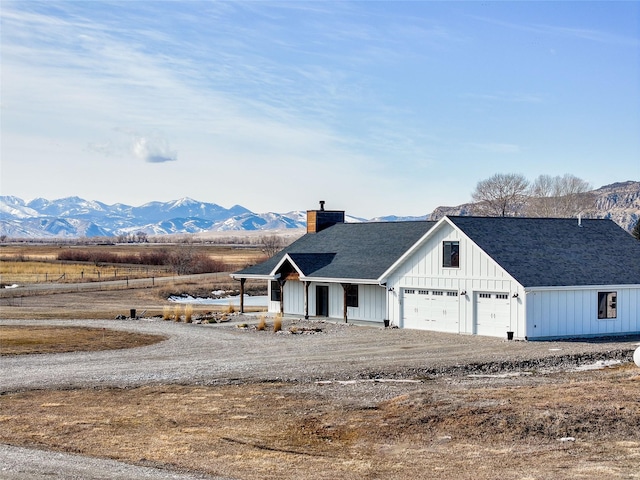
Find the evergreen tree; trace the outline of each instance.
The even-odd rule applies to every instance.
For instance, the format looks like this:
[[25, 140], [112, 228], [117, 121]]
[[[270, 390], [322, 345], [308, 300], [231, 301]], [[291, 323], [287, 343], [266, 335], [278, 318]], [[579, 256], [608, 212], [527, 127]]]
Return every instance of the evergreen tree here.
[[640, 220], [639, 218], [631, 232], [634, 237], [638, 240], [640, 241]]

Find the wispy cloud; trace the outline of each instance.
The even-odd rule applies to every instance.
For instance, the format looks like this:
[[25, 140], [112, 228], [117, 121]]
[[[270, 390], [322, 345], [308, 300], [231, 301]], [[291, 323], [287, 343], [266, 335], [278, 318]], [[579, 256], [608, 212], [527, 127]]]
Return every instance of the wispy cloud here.
[[540, 103], [544, 102], [544, 96], [539, 94], [523, 93], [517, 93], [498, 92], [494, 93], [469, 93], [461, 94], [459, 98], [493, 102], [516, 103]]
[[584, 28], [536, 23], [521, 23], [511, 22], [488, 17], [471, 15], [468, 17], [487, 23], [515, 30], [523, 31], [546, 35], [568, 38], [580, 39], [598, 43], [623, 46], [632, 47], [640, 47], [640, 38], [622, 35], [604, 30], [589, 28]]
[[490, 142], [488, 143], [474, 143], [470, 144], [473, 148], [484, 151], [492, 153], [501, 154], [513, 154], [518, 153], [522, 150], [518, 145], [506, 143], [494, 143]]

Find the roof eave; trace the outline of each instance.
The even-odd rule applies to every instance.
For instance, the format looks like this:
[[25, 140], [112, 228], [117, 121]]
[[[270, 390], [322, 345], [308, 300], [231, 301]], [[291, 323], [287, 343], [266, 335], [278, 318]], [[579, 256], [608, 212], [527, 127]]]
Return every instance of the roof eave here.
[[325, 277], [303, 276], [301, 275], [299, 279], [303, 281], [330, 283], [362, 284], [380, 285], [377, 279], [348, 278], [332, 277]]
[[302, 271], [298, 266], [293, 260], [287, 252], [271, 271], [271, 275], [280, 275], [276, 273], [284, 263], [286, 261], [288, 261], [294, 268], [301, 277], [305, 274]]
[[640, 288], [640, 284], [601, 284], [599, 285], [570, 285], [548, 286], [543, 286], [523, 287], [526, 293], [538, 291], [567, 290], [582, 290], [605, 289], [633, 289]]
[[275, 275], [265, 274], [244, 274], [230, 273], [230, 277], [235, 280], [247, 279], [268, 280], [274, 280], [280, 277], [279, 273]]
[[388, 278], [398, 267], [426, 241], [437, 229], [439, 229], [441, 224], [447, 222], [455, 228], [457, 228], [448, 218], [447, 216], [444, 216], [423, 235], [408, 249], [377, 279], [377, 283], [381, 284], [386, 283]]

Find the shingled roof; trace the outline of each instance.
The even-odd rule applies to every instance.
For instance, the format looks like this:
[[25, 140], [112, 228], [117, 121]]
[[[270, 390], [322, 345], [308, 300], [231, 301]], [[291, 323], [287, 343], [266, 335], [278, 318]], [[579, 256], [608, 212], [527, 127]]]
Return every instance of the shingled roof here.
[[640, 243], [611, 220], [595, 219], [584, 219], [579, 224], [577, 219], [524, 218], [502, 217], [449, 217], [450, 221], [458, 227], [524, 287], [610, 285], [640, 285]]
[[403, 254], [423, 236], [436, 223], [424, 221], [404, 222], [338, 223], [317, 233], [308, 233], [267, 261], [234, 273], [236, 277], [251, 276], [268, 276], [287, 253], [308, 278], [345, 279], [376, 280]]
[[[580, 226], [576, 219], [520, 218], [508, 217], [449, 217], [447, 218], [524, 287], [610, 285], [640, 285], [640, 243], [611, 220], [582, 219]], [[431, 229], [436, 222], [339, 223], [320, 232], [307, 234], [265, 262], [236, 272], [233, 277], [268, 277], [287, 254], [307, 278], [358, 280], [376, 280]]]

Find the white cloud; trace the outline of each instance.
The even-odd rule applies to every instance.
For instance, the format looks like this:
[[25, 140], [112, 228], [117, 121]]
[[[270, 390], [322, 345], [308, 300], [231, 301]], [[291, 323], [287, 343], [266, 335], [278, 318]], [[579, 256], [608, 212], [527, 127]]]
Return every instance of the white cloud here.
[[132, 152], [136, 157], [149, 163], [162, 163], [177, 160], [177, 152], [172, 150], [167, 139], [157, 135], [142, 136], [140, 135], [134, 135], [132, 143]]

